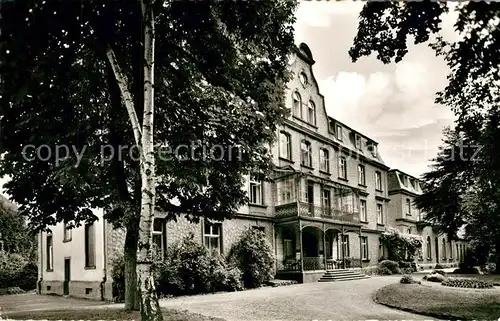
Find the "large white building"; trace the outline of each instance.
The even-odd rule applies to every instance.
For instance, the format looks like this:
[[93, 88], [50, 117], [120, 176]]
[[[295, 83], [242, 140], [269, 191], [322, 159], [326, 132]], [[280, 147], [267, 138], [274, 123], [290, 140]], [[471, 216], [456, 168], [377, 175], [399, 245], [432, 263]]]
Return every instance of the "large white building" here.
[[[386, 253], [379, 239], [382, 232], [388, 227], [396, 227], [405, 233], [423, 235], [426, 242], [421, 258], [421, 263], [434, 264], [438, 262], [455, 263], [463, 256], [463, 242], [448, 242], [444, 236], [434, 234], [430, 226], [425, 227], [420, 221], [422, 216], [412, 206], [413, 198], [421, 192], [418, 180], [397, 170], [389, 170], [378, 151], [378, 142], [341, 122], [328, 116], [312, 70], [314, 60], [308, 45], [300, 44], [290, 62], [290, 67], [295, 76], [289, 83], [285, 102], [292, 112], [278, 132], [279, 140], [272, 148], [275, 175], [273, 183], [246, 180], [250, 203], [242, 207], [233, 219], [218, 223], [203, 222], [199, 224], [192, 224], [182, 217], [176, 222], [167, 222], [161, 214], [154, 220], [153, 240], [161, 251], [191, 232], [206, 246], [225, 254], [245, 229], [254, 228], [264, 231], [275, 252], [277, 273], [279, 277], [298, 279], [302, 282], [316, 281], [324, 274], [326, 269], [375, 266]], [[123, 253], [125, 231], [116, 229], [104, 221], [102, 211], [96, 211], [99, 221], [69, 231], [63, 224], [56, 225], [50, 234], [39, 234], [39, 292], [63, 294], [98, 299], [113, 299], [111, 272], [113, 260]]]

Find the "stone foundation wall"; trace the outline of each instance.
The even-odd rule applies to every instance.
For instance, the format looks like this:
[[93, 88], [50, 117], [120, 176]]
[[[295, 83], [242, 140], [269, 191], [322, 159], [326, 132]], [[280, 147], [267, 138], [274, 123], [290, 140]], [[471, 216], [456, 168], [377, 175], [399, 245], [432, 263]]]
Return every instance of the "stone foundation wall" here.
[[[78, 298], [82, 298], [94, 300], [101, 300], [101, 282], [83, 281], [69, 281], [69, 296]], [[64, 281], [42, 281], [40, 290], [42, 294], [64, 295]]]

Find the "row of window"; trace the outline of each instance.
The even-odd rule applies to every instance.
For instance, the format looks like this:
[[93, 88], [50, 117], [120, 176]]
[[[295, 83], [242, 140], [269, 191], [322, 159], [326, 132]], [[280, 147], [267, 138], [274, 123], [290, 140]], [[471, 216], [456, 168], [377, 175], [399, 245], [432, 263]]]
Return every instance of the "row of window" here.
[[[280, 157], [292, 161], [292, 154], [291, 150], [292, 148], [291, 135], [286, 132], [280, 132], [280, 138], [279, 153]], [[312, 146], [310, 142], [305, 139], [301, 141], [301, 165], [313, 168], [313, 159]], [[319, 170], [330, 174], [330, 154], [328, 149], [320, 148], [319, 153]], [[343, 156], [339, 156], [338, 161], [338, 177], [346, 180], [348, 175], [347, 168], [347, 159]], [[366, 170], [364, 165], [360, 164], [358, 166], [358, 185], [366, 185]], [[377, 190], [382, 190], [382, 179], [381, 172], [377, 171], [375, 173], [375, 185]]]
[[[86, 223], [84, 227], [84, 242], [85, 268], [95, 268], [95, 245], [96, 247], [95, 238], [95, 228], [94, 223]], [[50, 272], [53, 270], [54, 259], [53, 250], [53, 235], [49, 232], [46, 236], [46, 270]], [[65, 223], [64, 228], [64, 237], [63, 242], [68, 242], [72, 240], [72, 230]]]
[[314, 102], [311, 100], [308, 102], [306, 111], [303, 110], [303, 106], [302, 99], [300, 95], [297, 91], [294, 91], [292, 95], [293, 115], [298, 118], [302, 119], [306, 121], [310, 124], [312, 125], [316, 125], [316, 108]]
[[[447, 254], [449, 254], [449, 259], [453, 259], [453, 246], [452, 242], [447, 242], [444, 238], [441, 241], [441, 258], [444, 260], [448, 259]], [[426, 255], [428, 260], [431, 260], [432, 256], [432, 247], [431, 240], [430, 236], [427, 236], [426, 243]], [[455, 244], [455, 252], [458, 256], [457, 259], [463, 257], [464, 255], [465, 248], [463, 244]], [[421, 250], [419, 253], [419, 258], [423, 260], [423, 253]], [[437, 257], [440, 251], [436, 251], [436, 259]], [[448, 247], [446, 244], [448, 243]], [[436, 242], [437, 244], [437, 237]]]

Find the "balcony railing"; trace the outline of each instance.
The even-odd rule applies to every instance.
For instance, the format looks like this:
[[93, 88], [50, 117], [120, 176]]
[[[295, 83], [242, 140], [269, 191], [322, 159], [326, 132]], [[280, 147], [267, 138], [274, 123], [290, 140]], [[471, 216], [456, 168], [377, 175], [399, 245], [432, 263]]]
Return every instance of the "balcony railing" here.
[[[339, 259], [334, 260], [330, 258], [327, 260], [327, 264], [326, 268], [329, 269], [357, 268], [362, 267], [362, 260], [358, 258], [350, 257], [346, 257], [345, 260]], [[286, 260], [276, 260], [277, 267], [277, 271], [282, 272], [300, 272], [302, 267], [300, 259], [290, 259]], [[325, 270], [325, 261], [323, 257], [304, 257], [304, 262], [303, 271]]]
[[276, 206], [275, 211], [275, 216], [278, 218], [291, 217], [298, 216], [303, 217], [324, 218], [336, 221], [346, 222], [353, 223], [360, 223], [360, 217], [359, 212], [355, 212], [346, 208], [342, 209], [332, 208], [317, 206], [308, 203], [300, 202], [297, 208], [297, 202]]

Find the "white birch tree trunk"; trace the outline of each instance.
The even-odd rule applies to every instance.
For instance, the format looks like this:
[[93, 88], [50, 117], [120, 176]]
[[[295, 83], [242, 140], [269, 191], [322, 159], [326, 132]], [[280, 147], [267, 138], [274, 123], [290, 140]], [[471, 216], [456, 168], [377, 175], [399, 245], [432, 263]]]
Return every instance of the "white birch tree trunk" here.
[[140, 165], [142, 186], [141, 209], [141, 213], [139, 225], [139, 238], [137, 256], [137, 275], [138, 287], [140, 295], [141, 315], [141, 320], [163, 320], [157, 297], [152, 267], [152, 222], [154, 217], [155, 207], [155, 163], [153, 137], [154, 121], [154, 45], [155, 38], [154, 29], [154, 18], [151, 0], [141, 0], [141, 4], [144, 29], [144, 104], [141, 145], [142, 155]]

